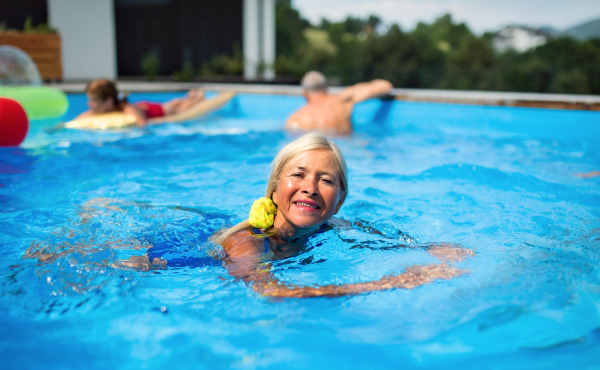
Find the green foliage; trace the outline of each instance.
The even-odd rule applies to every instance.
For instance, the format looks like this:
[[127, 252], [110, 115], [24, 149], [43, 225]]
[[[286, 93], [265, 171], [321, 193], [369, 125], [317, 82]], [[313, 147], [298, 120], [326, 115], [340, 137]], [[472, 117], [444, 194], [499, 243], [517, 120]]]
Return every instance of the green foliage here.
[[459, 47], [449, 55], [446, 65], [445, 74], [439, 86], [446, 89], [479, 90], [494, 90], [493, 70], [494, 60], [494, 54], [492, 46], [486, 41], [471, 34], [467, 34], [462, 41]]
[[472, 36], [472, 33], [464, 23], [454, 24], [450, 14], [447, 14], [435, 20], [433, 24], [429, 25], [423, 23], [419, 23], [414, 31], [414, 33], [421, 35], [426, 38], [430, 39], [440, 50], [447, 52], [457, 49], [461, 44], [464, 38], [468, 36]]
[[233, 55], [220, 54], [215, 56], [208, 62], [204, 63], [200, 71], [201, 75], [243, 75], [244, 64], [243, 55], [239, 44], [235, 44], [234, 47]]
[[188, 82], [193, 80], [195, 76], [194, 70], [191, 60], [190, 62], [189, 60], [184, 62], [181, 70], [174, 72], [172, 76], [176, 81], [183, 82]]
[[311, 27], [310, 23], [301, 17], [298, 11], [292, 7], [290, 1], [284, 1], [278, 0], [275, 7], [276, 19], [275, 25], [276, 29], [276, 50], [278, 55], [289, 56], [293, 55], [297, 47], [306, 43], [303, 33], [304, 29]]
[[366, 22], [359, 18], [350, 17], [346, 17], [348, 18], [342, 23], [344, 30], [344, 32], [349, 33], [358, 33], [362, 31], [363, 31]]
[[455, 23], [449, 14], [440, 17], [431, 24], [419, 23], [415, 29], [409, 32], [403, 32], [398, 25], [393, 25], [384, 33], [378, 33], [380, 19], [374, 15], [364, 19], [349, 17], [339, 23], [322, 19], [318, 29], [312, 28], [291, 6], [289, 1], [279, 0], [276, 23], [282, 28], [277, 32], [287, 31], [288, 38], [277, 38], [277, 59], [275, 65], [276, 73], [300, 77], [309, 70], [319, 70], [331, 78], [335, 78], [347, 85], [377, 78], [387, 79], [398, 87], [566, 93], [590, 94], [600, 94], [600, 38], [582, 42], [569, 38], [559, 38], [524, 53], [509, 51], [498, 53], [493, 48], [494, 34], [488, 33], [478, 36], [472, 33], [464, 23]]
[[160, 64], [159, 59], [156, 53], [151, 52], [146, 54], [142, 57], [141, 68], [148, 81], [153, 81], [157, 75]]
[[32, 25], [32, 21], [31, 16], [28, 16], [25, 21], [24, 26], [24, 31], [32, 31], [33, 29]]
[[560, 93], [590, 94], [590, 88], [586, 76], [580, 69], [575, 68], [567, 71], [562, 70], [557, 73], [554, 79], [551, 92]]
[[23, 29], [26, 32], [48, 33], [56, 33], [57, 31], [56, 29], [49, 26], [46, 22], [38, 24], [37, 26], [33, 26], [31, 16], [28, 16], [25, 21]]
[[508, 69], [503, 73], [506, 86], [512, 90], [526, 92], [544, 92], [549, 90], [552, 78], [552, 69], [550, 65], [542, 59], [537, 57], [533, 57], [522, 62], [516, 62], [510, 63]]

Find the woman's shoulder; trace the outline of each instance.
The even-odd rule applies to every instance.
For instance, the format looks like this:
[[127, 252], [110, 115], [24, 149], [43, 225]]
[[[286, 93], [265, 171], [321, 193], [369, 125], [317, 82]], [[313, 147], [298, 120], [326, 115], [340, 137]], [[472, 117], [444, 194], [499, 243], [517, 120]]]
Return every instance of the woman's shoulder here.
[[258, 255], [264, 253], [264, 238], [260, 237], [257, 237], [257, 233], [253, 231], [249, 228], [245, 228], [236, 232], [227, 238], [223, 246], [228, 256], [233, 257], [237, 257]]

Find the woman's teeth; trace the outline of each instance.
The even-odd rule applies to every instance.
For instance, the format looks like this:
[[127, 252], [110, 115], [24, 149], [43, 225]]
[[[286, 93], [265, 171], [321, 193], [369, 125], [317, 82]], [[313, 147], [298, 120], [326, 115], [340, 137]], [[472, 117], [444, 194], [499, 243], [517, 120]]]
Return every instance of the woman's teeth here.
[[302, 202], [297, 202], [295, 203], [302, 206], [309, 207], [315, 209], [319, 208], [317, 207], [319, 206], [309, 204]]

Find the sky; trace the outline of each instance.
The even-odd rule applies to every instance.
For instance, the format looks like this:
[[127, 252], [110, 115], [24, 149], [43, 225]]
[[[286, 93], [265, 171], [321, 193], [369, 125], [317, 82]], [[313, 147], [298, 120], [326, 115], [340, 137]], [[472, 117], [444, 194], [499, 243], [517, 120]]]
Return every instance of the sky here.
[[322, 17], [334, 21], [340, 21], [350, 15], [356, 17], [364, 18], [371, 14], [379, 16], [387, 26], [396, 22], [406, 31], [412, 30], [419, 21], [430, 23], [443, 14], [450, 13], [455, 21], [464, 22], [476, 33], [482, 33], [486, 31], [496, 31], [507, 25], [516, 24], [534, 26], [551, 26], [559, 30], [564, 30], [587, 21], [600, 18], [600, 0], [292, 0], [293, 5], [302, 15], [314, 24], [319, 24]]

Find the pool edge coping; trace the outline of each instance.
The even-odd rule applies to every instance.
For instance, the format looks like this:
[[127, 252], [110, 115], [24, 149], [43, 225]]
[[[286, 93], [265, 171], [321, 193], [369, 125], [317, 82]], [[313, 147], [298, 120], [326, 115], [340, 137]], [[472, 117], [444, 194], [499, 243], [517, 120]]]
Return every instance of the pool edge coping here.
[[[600, 96], [594, 95], [579, 95], [509, 92], [475, 91], [419, 89], [394, 88], [389, 97], [396, 100], [404, 101], [480, 105], [518, 107], [578, 110], [600, 111]], [[302, 95], [302, 88], [296, 85], [218, 83], [174, 82], [149, 82], [117, 81], [119, 89], [123, 91], [134, 92], [163, 92], [186, 91], [193, 88], [201, 88], [211, 91], [234, 91], [238, 93], [287, 95]], [[57, 88], [67, 93], [84, 93], [86, 82], [59, 82], [44, 85]], [[343, 87], [331, 87], [330, 91], [337, 94]]]

